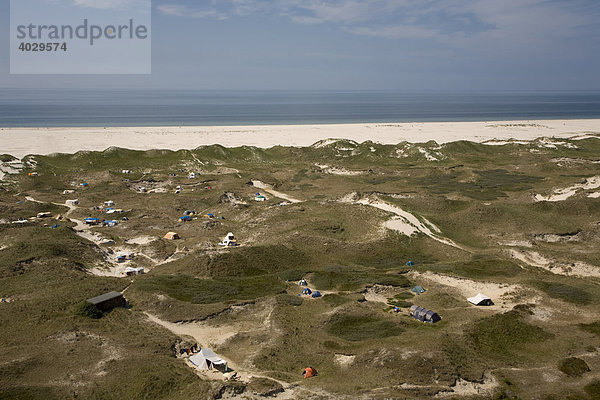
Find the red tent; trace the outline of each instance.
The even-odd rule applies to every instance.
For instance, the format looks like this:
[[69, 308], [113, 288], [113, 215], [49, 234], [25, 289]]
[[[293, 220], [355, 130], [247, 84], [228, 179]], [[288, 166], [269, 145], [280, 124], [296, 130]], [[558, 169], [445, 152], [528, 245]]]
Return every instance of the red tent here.
[[303, 372], [302, 374], [304, 375], [304, 379], [317, 376], [317, 371], [312, 367], [307, 367]]

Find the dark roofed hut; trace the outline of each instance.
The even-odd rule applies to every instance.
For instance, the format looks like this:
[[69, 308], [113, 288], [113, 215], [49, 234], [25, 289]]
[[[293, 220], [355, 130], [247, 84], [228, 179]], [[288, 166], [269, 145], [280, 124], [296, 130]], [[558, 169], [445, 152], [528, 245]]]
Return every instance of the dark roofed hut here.
[[127, 303], [121, 292], [112, 291], [99, 296], [88, 299], [87, 302], [95, 306], [100, 310], [104, 312], [110, 311], [114, 308], [119, 307], [126, 307]]
[[410, 309], [410, 313], [413, 318], [423, 322], [432, 324], [437, 322], [441, 320], [441, 317], [437, 313], [433, 311], [419, 306], [413, 305]]

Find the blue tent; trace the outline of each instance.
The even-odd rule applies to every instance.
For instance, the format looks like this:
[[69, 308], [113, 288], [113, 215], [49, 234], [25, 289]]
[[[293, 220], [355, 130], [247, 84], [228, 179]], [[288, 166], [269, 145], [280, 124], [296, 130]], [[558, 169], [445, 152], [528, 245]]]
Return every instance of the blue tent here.
[[320, 292], [318, 291], [316, 291], [312, 293], [312, 297], [315, 298], [321, 297], [322, 296]]
[[186, 215], [184, 216], [179, 218], [180, 220], [185, 222], [186, 221], [192, 221], [192, 217], [188, 215]]
[[411, 291], [417, 294], [420, 294], [425, 292], [426, 290], [421, 286], [416, 286], [412, 288], [411, 287]]
[[302, 290], [302, 294], [309, 295], [311, 295], [312, 291], [310, 290], [312, 289], [306, 288]]
[[53, 225], [49, 227], [52, 229], [56, 229], [60, 227], [60, 225], [56, 224]]
[[99, 223], [100, 220], [97, 218], [85, 218], [84, 221], [86, 223]]
[[412, 261], [409, 261], [405, 264], [408, 266], [413, 266], [416, 264]]

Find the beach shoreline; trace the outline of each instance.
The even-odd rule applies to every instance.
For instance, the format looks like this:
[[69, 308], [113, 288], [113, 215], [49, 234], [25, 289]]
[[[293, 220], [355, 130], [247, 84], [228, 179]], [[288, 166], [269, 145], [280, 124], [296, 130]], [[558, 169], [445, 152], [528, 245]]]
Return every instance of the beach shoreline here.
[[193, 149], [201, 146], [218, 144], [226, 147], [253, 146], [264, 148], [280, 146], [306, 147], [325, 139], [346, 139], [358, 142], [371, 141], [384, 144], [396, 144], [405, 141], [415, 143], [434, 141], [440, 144], [463, 140], [478, 142], [513, 139], [527, 141], [542, 137], [549, 137], [565, 139], [600, 133], [600, 119], [565, 119], [561, 120], [521, 120], [511, 121], [387, 123], [294, 125], [223, 126], [105, 127], [76, 127], [0, 128], [0, 154], [8, 154], [20, 158], [30, 154], [45, 155], [56, 153], [74, 153], [80, 151], [102, 151], [111, 147], [117, 147], [138, 150], [162, 149], [167, 150]]

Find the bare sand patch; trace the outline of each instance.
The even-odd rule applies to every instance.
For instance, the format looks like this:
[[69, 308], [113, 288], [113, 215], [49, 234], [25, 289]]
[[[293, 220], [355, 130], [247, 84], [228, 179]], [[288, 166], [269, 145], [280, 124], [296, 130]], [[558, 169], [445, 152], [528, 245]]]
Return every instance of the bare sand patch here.
[[552, 202], [563, 201], [575, 195], [580, 191], [585, 190], [591, 190], [595, 189], [600, 188], [600, 176], [596, 176], [585, 179], [583, 183], [574, 185], [566, 188], [560, 188], [554, 189], [552, 194], [546, 196], [539, 194], [535, 194], [534, 197], [535, 201], [545, 201]]
[[253, 180], [252, 182], [255, 187], [262, 189], [274, 196], [280, 198], [284, 199], [292, 203], [299, 203], [303, 200], [299, 200], [292, 197], [281, 192], [274, 190], [271, 186], [267, 184], [257, 180]]
[[435, 273], [429, 271], [425, 272], [419, 272], [413, 271], [409, 274], [413, 280], [427, 280], [442, 285], [454, 288], [458, 290], [464, 298], [466, 303], [466, 298], [475, 296], [479, 293], [484, 294], [492, 299], [496, 303], [492, 306], [487, 306], [486, 309], [505, 309], [510, 308], [519, 303], [512, 298], [523, 291], [523, 287], [519, 285], [506, 284], [490, 282], [481, 282], [465, 278], [461, 278]]
[[521, 251], [514, 249], [510, 249], [509, 252], [512, 257], [528, 265], [546, 270], [552, 273], [567, 276], [592, 277], [600, 277], [600, 267], [595, 266], [579, 261], [568, 263], [558, 261], [542, 256], [539, 252], [533, 251]]

